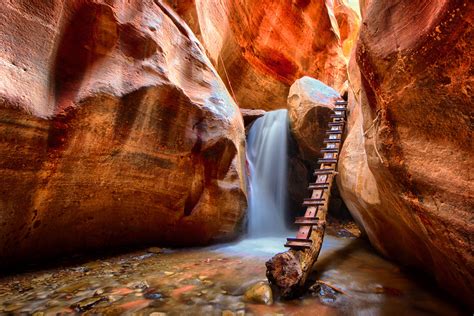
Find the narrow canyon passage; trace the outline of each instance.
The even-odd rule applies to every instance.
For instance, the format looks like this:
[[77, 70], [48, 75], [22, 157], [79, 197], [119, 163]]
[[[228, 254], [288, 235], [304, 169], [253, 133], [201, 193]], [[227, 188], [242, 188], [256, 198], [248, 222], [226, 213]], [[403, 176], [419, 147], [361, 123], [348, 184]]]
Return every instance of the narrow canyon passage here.
[[472, 147], [474, 107], [474, 1], [438, 0], [8, 0], [0, 5], [0, 315], [244, 315], [471, 315], [474, 310], [474, 152]]

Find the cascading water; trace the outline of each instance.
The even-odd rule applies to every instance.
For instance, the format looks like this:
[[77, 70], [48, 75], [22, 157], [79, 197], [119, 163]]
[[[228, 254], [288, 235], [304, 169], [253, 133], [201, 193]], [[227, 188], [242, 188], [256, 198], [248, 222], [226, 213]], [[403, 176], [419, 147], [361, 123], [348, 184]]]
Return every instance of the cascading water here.
[[250, 187], [248, 215], [249, 217], [249, 237], [282, 236], [287, 230], [285, 224], [285, 214], [287, 207], [287, 177], [288, 160], [287, 156], [288, 122], [288, 114], [286, 109], [268, 112], [262, 117], [257, 119], [252, 126], [249, 132], [247, 142], [247, 158], [249, 163], [250, 175]]

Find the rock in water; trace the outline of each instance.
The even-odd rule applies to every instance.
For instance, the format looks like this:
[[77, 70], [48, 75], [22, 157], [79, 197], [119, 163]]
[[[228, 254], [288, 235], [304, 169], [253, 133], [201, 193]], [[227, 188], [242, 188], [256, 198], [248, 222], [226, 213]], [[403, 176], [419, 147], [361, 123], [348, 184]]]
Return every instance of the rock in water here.
[[158, 1], [120, 2], [110, 6], [110, 1], [12, 1], [1, 6], [0, 39], [4, 48], [0, 53], [0, 136], [0, 260], [2, 264], [28, 257], [42, 257], [80, 250], [143, 243], [154, 243], [158, 245], [195, 245], [232, 237], [239, 229], [246, 207], [245, 181], [244, 128], [239, 111], [197, 40], [183, 21]]
[[440, 284], [472, 306], [474, 294], [474, 261], [473, 248], [474, 224], [472, 217], [474, 202], [472, 187], [472, 131], [470, 118], [473, 114], [473, 83], [474, 31], [472, 24], [474, 17], [474, 3], [470, 1], [421, 1], [403, 0], [395, 3], [380, 1], [364, 1], [362, 8], [364, 19], [356, 56], [361, 76], [352, 64], [350, 68], [352, 86], [350, 99], [351, 117], [349, 121], [350, 132], [344, 144], [339, 163], [341, 193], [352, 214], [365, 230], [372, 244], [385, 255], [405, 264], [412, 265], [432, 273]]
[[[211, 59], [227, 86], [231, 88], [240, 107], [251, 109], [271, 110], [284, 108], [290, 85], [299, 78], [306, 75], [317, 78], [338, 90], [344, 83], [347, 77], [346, 68], [346, 61], [343, 53], [337, 20], [334, 11], [342, 12], [345, 5], [341, 0], [336, 4], [331, 1], [316, 1], [300, 0], [296, 1], [252, 0], [238, 2], [227, 0], [199, 1], [191, 0], [186, 1], [166, 0], [188, 23], [198, 36], [205, 47]], [[343, 29], [348, 35], [343, 38], [345, 47], [349, 47], [346, 37], [350, 40], [354, 34], [350, 28], [354, 24], [344, 25]], [[348, 22], [347, 15], [341, 13], [339, 20], [344, 23]]]
[[249, 288], [244, 294], [244, 300], [251, 303], [264, 304], [269, 305], [273, 304], [273, 296], [271, 288], [266, 282], [258, 282]]

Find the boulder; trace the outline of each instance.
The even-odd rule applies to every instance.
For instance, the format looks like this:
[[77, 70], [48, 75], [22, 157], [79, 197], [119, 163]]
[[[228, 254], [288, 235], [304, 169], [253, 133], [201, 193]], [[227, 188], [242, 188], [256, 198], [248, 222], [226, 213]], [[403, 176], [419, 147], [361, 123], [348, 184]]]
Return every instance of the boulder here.
[[288, 109], [291, 132], [298, 146], [301, 158], [308, 163], [314, 169], [317, 165], [317, 159], [322, 156], [319, 152], [323, 146], [323, 141], [326, 136], [325, 131], [327, 130], [335, 100], [341, 98], [337, 91], [318, 80], [308, 77], [302, 77], [294, 82], [290, 89], [288, 97]]
[[[272, 110], [286, 107], [286, 98], [291, 84], [297, 79], [306, 75], [316, 78], [337, 89], [344, 84], [346, 77], [346, 61], [343, 54], [333, 1], [319, 1], [297, 0], [292, 1], [254, 0], [238, 2], [227, 0], [203, 1], [185, 0], [166, 0], [188, 23], [198, 36], [205, 47], [208, 55], [241, 108]], [[341, 1], [338, 6], [345, 6]]]
[[244, 294], [244, 301], [251, 303], [270, 305], [274, 304], [273, 303], [273, 295], [272, 290], [270, 286], [267, 282], [262, 281], [256, 283], [246, 290]]
[[373, 246], [383, 254], [405, 265], [413, 266], [432, 274], [440, 284], [455, 296], [473, 307], [474, 285], [474, 260], [472, 238], [474, 231], [472, 212], [474, 208], [474, 196], [472, 188], [472, 132], [470, 119], [473, 115], [472, 104], [473, 81], [474, 33], [472, 26], [474, 15], [474, 3], [463, 1], [419, 1], [404, 0], [394, 3], [379, 1], [364, 1], [362, 6], [364, 18], [355, 58], [360, 69], [354, 64], [349, 66], [351, 86], [349, 92], [351, 115], [348, 126], [350, 130], [341, 153], [339, 165], [339, 189], [351, 212], [365, 231]]
[[146, 243], [163, 246], [196, 245], [231, 238], [239, 231], [246, 207], [244, 129], [240, 112], [198, 41], [183, 21], [159, 1], [122, 2], [111, 5], [109, 0], [51, 1], [16, 1], [5, 3], [0, 10], [0, 40], [3, 48], [0, 52], [0, 132], [0, 261], [2, 265], [15, 261], [101, 248]]

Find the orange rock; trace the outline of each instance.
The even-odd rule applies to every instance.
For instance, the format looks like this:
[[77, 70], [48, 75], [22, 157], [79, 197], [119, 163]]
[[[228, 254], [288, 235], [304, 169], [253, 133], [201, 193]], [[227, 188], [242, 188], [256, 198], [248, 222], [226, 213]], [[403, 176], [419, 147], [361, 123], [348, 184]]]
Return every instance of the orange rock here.
[[474, 286], [474, 259], [472, 241], [474, 230], [472, 215], [474, 196], [472, 188], [472, 131], [469, 118], [472, 114], [472, 60], [474, 56], [474, 35], [472, 25], [474, 14], [474, 3], [463, 1], [420, 1], [404, 0], [393, 3], [378, 1], [365, 1], [363, 13], [364, 19], [357, 51], [357, 60], [362, 76], [358, 76], [356, 66], [350, 66], [351, 93], [350, 98], [351, 117], [349, 121], [350, 132], [345, 142], [339, 165], [341, 193], [352, 214], [365, 230], [372, 244], [385, 255], [405, 264], [415, 266], [433, 274], [438, 282], [460, 299], [473, 306]]
[[178, 13], [185, 19], [201, 40], [208, 54], [227, 86], [232, 91], [239, 106], [243, 108], [271, 110], [286, 107], [286, 98], [290, 85], [297, 79], [306, 75], [319, 79], [328, 85], [339, 89], [346, 79], [346, 62], [342, 51], [339, 32], [332, 1], [310, 1], [306, 0], [284, 1], [267, 0], [238, 2], [226, 0], [204, 1], [189, 1], [167, 0]]
[[336, 0], [334, 7], [335, 16], [338, 24], [342, 48], [344, 56], [348, 59], [351, 53], [353, 47], [357, 39], [360, 26], [360, 19], [357, 13], [343, 0]]
[[246, 207], [246, 196], [243, 170], [245, 166], [243, 122], [239, 111], [194, 35], [180, 18], [157, 1], [148, 0], [128, 2], [92, 1], [87, 0], [67, 1], [6, 2], [0, 9], [0, 40], [3, 48], [0, 52], [0, 158], [0, 260], [2, 264], [28, 257], [41, 257], [89, 249], [132, 244], [152, 243], [158, 245], [195, 245], [233, 237], [239, 229]]

